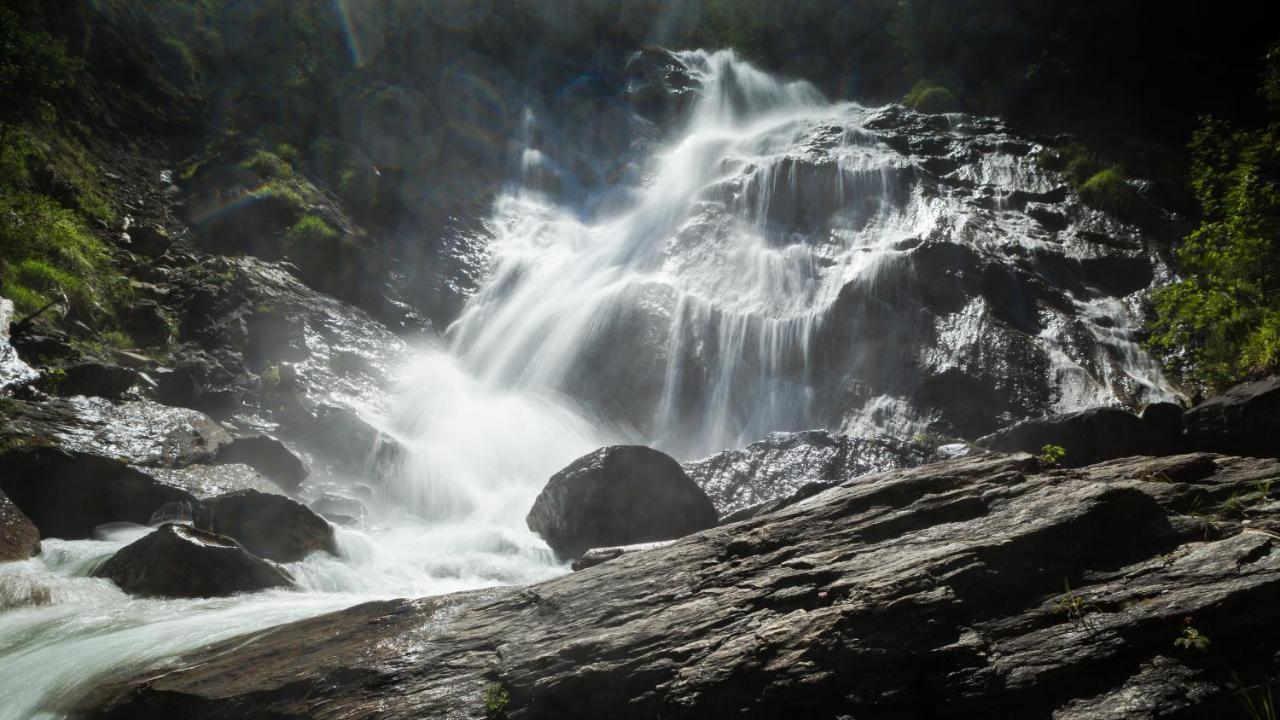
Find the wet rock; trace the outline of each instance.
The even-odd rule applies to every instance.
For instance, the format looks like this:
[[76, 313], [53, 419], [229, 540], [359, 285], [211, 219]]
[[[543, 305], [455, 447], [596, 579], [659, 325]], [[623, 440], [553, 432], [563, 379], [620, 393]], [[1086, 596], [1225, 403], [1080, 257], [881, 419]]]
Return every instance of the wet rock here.
[[282, 494], [282, 488], [277, 484], [269, 480], [252, 467], [242, 464], [219, 464], [215, 465], [191, 465], [179, 468], [155, 468], [134, 466], [147, 475], [168, 486], [178, 488], [190, 493], [197, 498], [206, 498], [242, 490], [251, 490], [271, 494]]
[[118, 460], [77, 450], [43, 446], [33, 442], [0, 453], [0, 488], [34, 523], [43, 538], [83, 539], [92, 537], [96, 526], [114, 522], [128, 522], [143, 525], [149, 524], [156, 513], [167, 506], [196, 507], [195, 495], [180, 488], [168, 485], [153, 477], [145, 469], [132, 467]]
[[705, 494], [672, 458], [658, 451], [642, 446], [610, 446], [583, 456], [553, 476], [540, 493], [526, 519], [528, 526], [543, 537], [560, 557], [574, 558], [591, 547], [635, 544], [677, 538], [714, 525], [717, 519], [716, 510]]
[[130, 594], [146, 597], [171, 597], [186, 598], [219, 597], [242, 592], [255, 592], [267, 589], [292, 587], [292, 580], [284, 571], [248, 552], [233, 539], [182, 525], [169, 523], [120, 550], [94, 571], [93, 576], [107, 578]]
[[98, 455], [130, 464], [153, 467], [180, 467], [211, 459], [231, 438], [213, 418], [192, 410], [169, 407], [147, 401], [109, 402], [103, 398], [71, 397], [42, 403], [14, 402], [5, 407], [7, 423], [0, 427], [0, 442], [8, 441], [25, 445], [43, 445], [75, 452]]
[[[375, 602], [223, 642], [99, 692], [85, 703], [92, 718], [242, 718], [247, 709], [260, 716], [334, 714], [400, 717], [482, 717], [484, 688], [498, 682], [511, 697], [505, 711], [510, 718], [631, 718], [1036, 717], [1207, 717], [1239, 706], [1232, 677], [1273, 677], [1280, 634], [1280, 544], [1266, 533], [1232, 531], [1208, 538], [1152, 494], [1172, 493], [1183, 503], [1206, 489], [1280, 477], [1277, 461], [1206, 456], [1182, 458], [1184, 483], [1135, 478], [1152, 459], [1038, 473], [1031, 457], [986, 455], [864, 477], [776, 513], [702, 532], [651, 551], [625, 554], [592, 569], [534, 585], [422, 599]], [[1174, 644], [1189, 623], [1212, 640], [1210, 655]]]
[[259, 556], [280, 562], [295, 562], [314, 552], [321, 551], [336, 554], [334, 535], [330, 525], [305, 506], [284, 496], [245, 489], [202, 500], [196, 523], [198, 528], [234, 538], [250, 551]]
[[706, 493], [721, 515], [728, 515], [750, 507], [792, 496], [802, 488], [814, 483], [834, 484], [867, 473], [918, 465], [926, 460], [926, 449], [916, 444], [896, 441], [886, 437], [854, 437], [817, 430], [795, 433], [773, 433], [743, 449], [725, 451], [701, 460], [684, 463], [684, 470]]
[[671, 52], [662, 48], [650, 47], [636, 52], [628, 58], [625, 69], [627, 77], [627, 96], [632, 106], [640, 115], [665, 127], [671, 127], [687, 117], [696, 98], [696, 92], [701, 86], [688, 67]]
[[1135, 455], [1154, 455], [1170, 453], [1175, 450], [1174, 442], [1158, 428], [1151, 426], [1131, 412], [1117, 408], [1095, 408], [1074, 413], [1024, 421], [976, 440], [976, 444], [987, 449], [1003, 452], [1025, 452], [1039, 454], [1045, 445], [1060, 446], [1066, 451], [1060, 463], [1070, 467], [1079, 467], [1117, 458]]
[[365, 506], [359, 499], [330, 492], [323, 492], [320, 497], [310, 503], [309, 507], [315, 512], [329, 520], [343, 524], [355, 524], [363, 520], [367, 513]]
[[645, 543], [632, 545], [589, 549], [570, 564], [573, 571], [580, 571], [604, 563], [630, 553], [647, 551], [668, 545], [673, 541], [661, 541], [663, 542]]
[[48, 335], [24, 334], [11, 339], [12, 346], [22, 360], [29, 364], [39, 364], [76, 359], [81, 355], [65, 338]]
[[40, 534], [38, 529], [26, 515], [0, 489], [0, 562], [24, 560], [40, 552]]
[[1280, 456], [1280, 376], [1238, 385], [1190, 409], [1184, 417], [1188, 441], [1194, 448], [1226, 453], [1270, 457]]
[[83, 362], [60, 368], [56, 382], [50, 382], [47, 377], [41, 388], [52, 394], [64, 396], [84, 395], [112, 399], [121, 399], [142, 379], [138, 371], [121, 366], [97, 362]]
[[309, 470], [303, 461], [278, 440], [266, 435], [256, 435], [236, 438], [220, 448], [214, 459], [216, 463], [236, 463], [248, 465], [287, 490], [296, 490], [309, 474]]
[[405, 448], [394, 438], [379, 430], [361, 416], [355, 409], [348, 407], [327, 406], [320, 409], [304, 436], [315, 450], [323, 453], [348, 471], [367, 472], [369, 479], [381, 479], [397, 467], [406, 454]]

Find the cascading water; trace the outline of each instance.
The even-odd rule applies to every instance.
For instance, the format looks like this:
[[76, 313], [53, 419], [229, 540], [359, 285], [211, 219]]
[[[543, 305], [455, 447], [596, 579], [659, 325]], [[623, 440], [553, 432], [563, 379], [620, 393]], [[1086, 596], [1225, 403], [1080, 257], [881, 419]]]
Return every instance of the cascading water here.
[[[428, 595], [495, 584], [531, 582], [564, 571], [522, 520], [547, 477], [578, 455], [611, 441], [644, 441], [686, 458], [744, 444], [772, 431], [820, 427], [912, 433], [932, 426], [977, 432], [992, 418], [975, 411], [973, 428], [955, 394], [986, 402], [969, 379], [987, 373], [1008, 417], [1171, 394], [1157, 369], [1134, 342], [1131, 310], [1112, 293], [1092, 288], [1079, 270], [1098, 256], [1074, 231], [1049, 235], [1026, 217], [1056, 191], [1032, 162], [996, 144], [960, 162], [932, 153], [925, 168], [915, 142], [885, 135], [884, 123], [927, 122], [898, 110], [828, 102], [809, 84], [772, 78], [725, 52], [675, 54], [698, 88], [683, 125], [644, 162], [642, 180], [577, 194], [545, 190], [571, 186], [572, 172], [553, 147], [519, 147], [520, 178], [493, 206], [492, 272], [439, 346], [423, 349], [407, 370], [393, 406], [372, 412], [401, 449], [390, 467], [378, 467], [381, 504], [364, 531], [340, 530], [341, 559], [318, 554], [288, 567], [303, 589], [198, 601], [134, 599], [88, 574], [94, 565], [146, 529], [107, 530], [99, 541], [47, 541], [41, 557], [0, 566], [0, 601], [24, 605], [0, 612], [0, 719], [61, 715], [63, 703], [107, 673], [136, 669], [219, 639], [375, 598]], [[965, 141], [965, 118], [945, 118], [932, 137]], [[1001, 373], [1026, 377], [1000, 386]], [[1109, 222], [1082, 211], [1085, 224]]]

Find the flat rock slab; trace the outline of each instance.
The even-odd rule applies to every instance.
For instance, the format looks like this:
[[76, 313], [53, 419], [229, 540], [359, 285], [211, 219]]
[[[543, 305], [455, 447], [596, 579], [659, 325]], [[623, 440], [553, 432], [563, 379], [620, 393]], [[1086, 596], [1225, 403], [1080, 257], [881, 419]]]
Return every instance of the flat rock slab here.
[[[1244, 678], [1271, 675], [1280, 638], [1280, 540], [1270, 534], [1223, 525], [1215, 532], [1170, 507], [1280, 476], [1280, 462], [1201, 455], [1041, 472], [1031, 457], [988, 455], [864, 477], [769, 514], [704, 532], [537, 585], [436, 598], [372, 603], [220, 643], [128, 682], [104, 687], [83, 705], [89, 718], [484, 718], [484, 691], [497, 683], [510, 695], [507, 718], [707, 719], [712, 718], [1110, 717], [1145, 718], [1239, 712], [1224, 659]], [[1207, 653], [1177, 646], [1188, 619], [1213, 642]]]

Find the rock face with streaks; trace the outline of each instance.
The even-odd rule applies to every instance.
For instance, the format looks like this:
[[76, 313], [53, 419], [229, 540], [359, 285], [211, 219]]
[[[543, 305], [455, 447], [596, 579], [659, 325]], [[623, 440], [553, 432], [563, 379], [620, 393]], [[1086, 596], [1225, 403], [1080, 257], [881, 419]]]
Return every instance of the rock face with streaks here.
[[[129, 681], [104, 687], [83, 702], [86, 715], [96, 718], [452, 717], [484, 718], [484, 689], [498, 683], [509, 696], [507, 718], [834, 718], [995, 717], [1116, 718], [1205, 717], [1240, 711], [1231, 671], [1250, 684], [1275, 674], [1280, 643], [1280, 539], [1264, 530], [1280, 513], [1267, 481], [1280, 478], [1280, 462], [1203, 454], [1125, 459], [1081, 469], [1042, 470], [1032, 457], [990, 454], [862, 477], [770, 514], [709, 530], [538, 585], [424, 599], [375, 602], [225, 642]], [[1205, 649], [1177, 642], [1191, 629], [1212, 640]]]
[[718, 516], [707, 496], [685, 473], [676, 461], [663, 453], [644, 446], [611, 446], [583, 456], [552, 477], [537, 498], [526, 519], [529, 528], [540, 534], [560, 557], [572, 558], [593, 547], [624, 545], [673, 539], [715, 525]]
[[24, 560], [40, 552], [41, 547], [39, 531], [31, 520], [0, 490], [0, 562]]

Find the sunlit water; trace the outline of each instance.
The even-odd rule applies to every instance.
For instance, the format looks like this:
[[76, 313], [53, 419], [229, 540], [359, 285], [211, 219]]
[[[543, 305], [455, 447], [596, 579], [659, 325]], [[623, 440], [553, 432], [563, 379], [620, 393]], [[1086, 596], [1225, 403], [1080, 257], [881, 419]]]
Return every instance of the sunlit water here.
[[[567, 571], [524, 525], [524, 517], [546, 479], [573, 458], [611, 441], [644, 440], [685, 458], [744, 444], [772, 431], [857, 423], [899, 407], [891, 396], [871, 400], [862, 419], [841, 417], [816, 390], [815, 333], [848, 282], [874, 274], [877, 263], [903, 239], [922, 236], [955, 209], [946, 200], [902, 192], [910, 162], [859, 128], [871, 111], [851, 103], [827, 103], [811, 85], [768, 77], [725, 53], [682, 53], [704, 86], [683, 133], [654, 155], [639, 186], [612, 188], [571, 206], [518, 182], [496, 202], [492, 217], [494, 262], [488, 279], [439, 346], [423, 349], [407, 369], [390, 407], [366, 409], [368, 417], [405, 448], [390, 468], [378, 467], [379, 478], [352, 478], [378, 488], [368, 523], [359, 530], [338, 529], [340, 558], [319, 554], [287, 567], [302, 588], [203, 601], [131, 599], [107, 581], [88, 577], [93, 567], [147, 528], [114, 528], [95, 541], [47, 540], [41, 557], [0, 566], [0, 652], [0, 719], [58, 716], [64, 703], [105, 673], [124, 674], [216, 640], [377, 598], [422, 596], [487, 586], [538, 581]], [[1134, 343], [1117, 303], [1080, 301], [1082, 313], [1108, 316], [1109, 342], [1138, 381], [1162, 392], [1160, 374]], [[1053, 331], [1042, 338], [1057, 368], [1062, 408], [1109, 401], [1108, 391], [1057, 347]], [[1038, 181], [1016, 162], [995, 156], [968, 171], [975, 181], [1017, 186]], [[519, 168], [530, 179], [564, 174], [551, 155], [526, 147]], [[913, 425], [904, 419], [894, 429], [909, 433]]]

